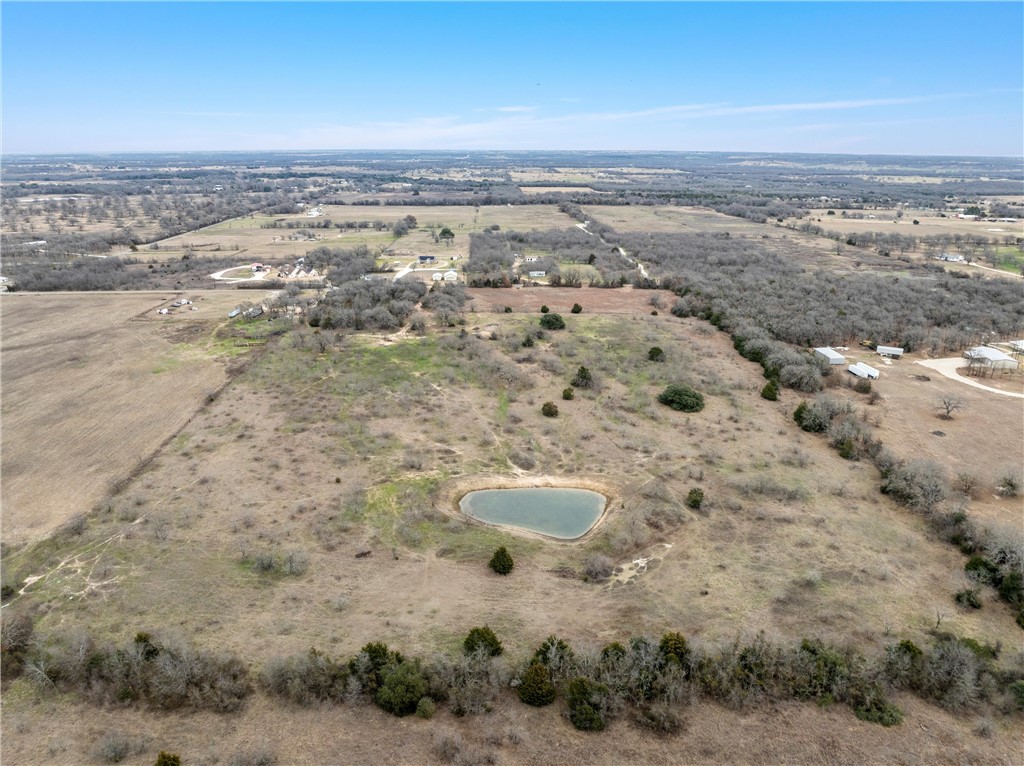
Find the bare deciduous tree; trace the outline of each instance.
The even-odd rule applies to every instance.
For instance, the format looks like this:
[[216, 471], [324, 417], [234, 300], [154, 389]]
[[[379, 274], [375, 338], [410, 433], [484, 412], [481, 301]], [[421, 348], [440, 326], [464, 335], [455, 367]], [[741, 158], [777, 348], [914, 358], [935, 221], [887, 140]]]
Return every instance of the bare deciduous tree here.
[[953, 414], [966, 408], [967, 404], [965, 400], [959, 395], [951, 393], [943, 393], [938, 400], [938, 407], [942, 412], [941, 417], [948, 420], [953, 419]]

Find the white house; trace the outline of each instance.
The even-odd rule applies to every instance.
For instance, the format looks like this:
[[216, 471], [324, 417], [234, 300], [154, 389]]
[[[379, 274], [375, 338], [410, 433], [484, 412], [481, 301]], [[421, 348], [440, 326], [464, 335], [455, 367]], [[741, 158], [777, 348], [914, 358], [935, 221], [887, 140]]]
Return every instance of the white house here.
[[537, 256], [526, 256], [524, 259], [525, 262], [535, 262], [539, 259], [538, 258]]
[[444, 273], [443, 280], [450, 283], [458, 281], [458, 273], [454, 270], [450, 270]]
[[532, 278], [542, 277], [546, 277], [546, 271], [540, 270], [533, 271], [529, 271], [528, 276]]
[[846, 362], [846, 358], [831, 347], [822, 347], [814, 349], [815, 354], [827, 361], [829, 365], [841, 365]]
[[432, 281], [436, 282], [440, 282], [443, 278], [442, 274], [438, 272], [439, 273], [434, 273], [431, 278], [432, 278]]

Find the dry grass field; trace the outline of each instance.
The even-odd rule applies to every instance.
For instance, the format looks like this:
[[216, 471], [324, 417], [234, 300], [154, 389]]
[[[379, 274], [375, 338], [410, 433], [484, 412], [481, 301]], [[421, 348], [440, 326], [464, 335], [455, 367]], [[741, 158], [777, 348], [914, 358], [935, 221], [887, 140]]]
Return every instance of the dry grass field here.
[[[273, 217], [257, 215], [231, 220], [161, 241], [156, 249], [145, 247], [141, 254], [145, 259], [176, 260], [189, 248], [197, 255], [238, 256], [239, 260], [279, 263], [295, 260], [309, 249], [320, 245], [347, 248], [365, 245], [375, 252], [385, 250], [389, 256], [400, 257], [423, 254], [445, 257], [468, 257], [469, 235], [497, 224], [503, 230], [565, 229], [575, 222], [552, 205], [510, 206], [403, 206], [322, 205], [322, 216], [311, 218], [303, 214]], [[397, 241], [389, 230], [376, 231], [373, 227], [358, 230], [304, 229], [305, 224], [316, 225], [326, 220], [334, 222], [383, 222], [389, 225], [410, 215], [416, 217], [418, 227]], [[456, 235], [451, 246], [434, 241], [431, 230], [438, 230], [449, 227]], [[299, 224], [300, 228], [262, 228], [273, 221]], [[314, 239], [300, 235], [306, 230]]]
[[584, 213], [619, 231], [663, 233], [705, 232], [756, 233], [771, 230], [771, 226], [729, 216], [705, 208], [693, 207], [661, 206], [584, 206]]
[[370, 705], [300, 708], [256, 697], [238, 714], [172, 713], [17, 700], [5, 706], [2, 752], [5, 761], [23, 766], [63, 763], [97, 763], [92, 744], [112, 730], [148, 743], [144, 753], [121, 761], [129, 766], [150, 766], [161, 748], [182, 754], [182, 762], [202, 766], [230, 763], [235, 757], [272, 752], [281, 766], [332, 764], [393, 764], [403, 766], [446, 763], [439, 755], [439, 735], [460, 743], [457, 762], [539, 766], [567, 761], [614, 766], [637, 763], [664, 766], [683, 764], [755, 766], [789, 764], [804, 766], [961, 766], [965, 764], [1016, 766], [1018, 732], [1002, 729], [992, 738], [979, 737], [972, 729], [972, 723], [907, 696], [898, 700], [913, 723], [890, 729], [859, 721], [841, 708], [789, 702], [764, 711], [736, 712], [701, 702], [685, 708], [683, 734], [663, 739], [624, 723], [600, 734], [581, 732], [549, 708], [539, 709], [505, 700], [486, 716], [457, 717], [441, 711], [430, 722], [412, 716], [399, 720]]
[[[924, 644], [940, 613], [944, 630], [1003, 646], [1006, 657], [1023, 648], [1010, 612], [986, 592], [982, 611], [958, 610], [951, 594], [962, 586], [963, 555], [933, 535], [923, 520], [878, 493], [878, 473], [870, 464], [842, 460], [820, 437], [801, 432], [790, 415], [801, 398], [786, 391], [777, 403], [761, 399], [761, 369], [736, 355], [728, 338], [699, 320], [650, 315], [646, 291], [494, 290], [498, 304], [522, 296], [516, 312], [468, 314], [465, 336], [456, 327], [416, 336], [338, 335], [321, 354], [307, 328], [277, 339], [161, 449], [145, 471], [103, 502], [78, 535], [10, 552], [4, 565], [9, 577], [38, 577], [13, 606], [35, 605], [41, 631], [83, 628], [122, 640], [140, 630], [173, 631], [211, 648], [234, 650], [257, 670], [268, 658], [318, 648], [348, 657], [369, 641], [383, 641], [413, 656], [456, 651], [472, 626], [490, 624], [515, 662], [552, 632], [582, 647], [677, 629], [702, 646], [763, 632], [782, 642], [814, 636], [874, 653], [902, 637]], [[540, 764], [571, 756], [591, 762], [1011, 763], [1020, 734], [1000, 724], [986, 740], [972, 734], [970, 718], [954, 719], [935, 707], [900, 698], [909, 721], [892, 730], [859, 722], [848, 709], [795, 704], [739, 715], [705, 703], [686, 709], [687, 734], [663, 741], [616, 721], [609, 733], [583, 736], [553, 711], [536, 711], [504, 699], [490, 715], [457, 720], [446, 712], [430, 723], [357, 707], [302, 711], [257, 695], [238, 715], [158, 715], [137, 710], [97, 710], [39, 695], [22, 680], [4, 694], [3, 762], [44, 763], [55, 757], [81, 761], [100, 734], [112, 727], [152, 737], [152, 745], [180, 751], [187, 762], [224, 763], [240, 748], [267, 745], [286, 763], [437, 761], [432, 739], [438, 730], [459, 731], [468, 747], [491, 753], [503, 763]], [[466, 480], [555, 477], [612, 487], [613, 508], [599, 533], [578, 545], [545, 542], [460, 521], [453, 499]], [[959, 423], [995, 424], [1015, 414], [1003, 401], [980, 397], [950, 426], [906, 402], [924, 400], [904, 379], [909, 359], [875, 383], [885, 402], [872, 407], [856, 397], [893, 449], [915, 454], [915, 435], [939, 426], [958, 467], [986, 476], [988, 466], [1022, 444], [1006, 426], [986, 450]], [[526, 312], [544, 294], [551, 305], [592, 294], [582, 315], [564, 314], [569, 327], [522, 347], [540, 315]], [[705, 393], [708, 405], [698, 414], [673, 413], [654, 399], [668, 381], [687, 382]], [[307, 564], [297, 577], [261, 575], [243, 563], [257, 552], [298, 557]], [[151, 375], [159, 353], [140, 364], [123, 353], [91, 385]], [[622, 566], [622, 576], [607, 584], [583, 582], [577, 575], [595, 552]], [[485, 562], [497, 545], [507, 545], [517, 564], [508, 579], [491, 574]], [[565, 402], [559, 397], [580, 364], [592, 370], [597, 384]], [[707, 501], [698, 513], [681, 502], [691, 487], [703, 487]], [[560, 407], [558, 418], [541, 417], [540, 404], [551, 399]], [[648, 362], [647, 349], [663, 347], [666, 362]], [[163, 349], [158, 333], [144, 344]], [[28, 446], [18, 437], [12, 459]]]
[[532, 288], [523, 287], [506, 289], [470, 288], [467, 293], [470, 308], [478, 312], [503, 312], [507, 305], [515, 312], [537, 313], [544, 304], [552, 311], [568, 315], [574, 304], [579, 303], [586, 313], [609, 314], [648, 314], [660, 305], [660, 312], [665, 312], [675, 300], [675, 295], [667, 290], [604, 289], [587, 287], [573, 288]]
[[[839, 210], [832, 216], [827, 215], [828, 209], [812, 209], [810, 213], [810, 220], [828, 231], [837, 231], [844, 234], [866, 232], [898, 233], [918, 237], [934, 235], [973, 235], [1001, 242], [1005, 237], [1024, 238], [1024, 222], [1008, 223], [990, 221], [956, 219], [955, 213], [947, 213], [945, 218], [937, 216], [935, 211], [904, 209], [902, 217], [897, 218], [895, 210], [872, 210], [858, 211], [866, 217], [858, 219], [843, 218]], [[802, 222], [793, 218], [786, 223], [797, 226]], [[920, 224], [914, 225], [913, 220], [918, 220]]]
[[7, 545], [40, 539], [77, 514], [87, 512], [121, 480], [188, 421], [201, 404], [228, 380], [220, 352], [203, 342], [241, 297], [234, 293], [191, 294], [199, 311], [159, 317], [155, 312], [181, 295], [169, 293], [141, 293], [7, 294], [0, 301], [2, 327], [3, 441], [3, 539]]

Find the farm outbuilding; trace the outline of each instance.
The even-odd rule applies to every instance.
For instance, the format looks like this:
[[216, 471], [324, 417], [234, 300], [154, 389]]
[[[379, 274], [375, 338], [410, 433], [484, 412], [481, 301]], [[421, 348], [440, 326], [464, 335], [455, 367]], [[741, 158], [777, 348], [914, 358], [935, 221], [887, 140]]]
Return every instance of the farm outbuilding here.
[[546, 271], [540, 270], [528, 271], [529, 277], [537, 278], [538, 277], [542, 277], [546, 276]]
[[986, 346], [978, 346], [970, 349], [962, 354], [968, 361], [968, 371], [976, 373], [980, 370], [982, 374], [987, 370], [991, 370], [993, 375], [998, 371], [1012, 371], [1017, 369], [1019, 365], [1018, 361], [1006, 353], [994, 348]]
[[1024, 339], [1020, 340], [1009, 341], [1009, 345], [1015, 357], [1016, 356], [1024, 352]]
[[829, 365], [843, 365], [846, 361], [847, 358], [831, 347], [822, 347], [814, 349], [815, 354], [827, 361]]
[[871, 380], [872, 379], [879, 379], [879, 371], [876, 369], [862, 362], [858, 362], [848, 366], [849, 373], [850, 372], [858, 377]]
[[900, 347], [893, 347], [879, 345], [875, 349], [878, 354], [884, 357], [901, 358], [904, 353], [904, 348]]

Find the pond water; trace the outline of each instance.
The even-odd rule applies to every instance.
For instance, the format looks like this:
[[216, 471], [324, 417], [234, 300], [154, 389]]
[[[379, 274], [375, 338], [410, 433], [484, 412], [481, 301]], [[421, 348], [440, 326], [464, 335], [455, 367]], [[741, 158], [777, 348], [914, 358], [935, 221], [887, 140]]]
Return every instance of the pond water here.
[[460, 501], [460, 508], [466, 515], [486, 523], [511, 527], [539, 533], [559, 539], [568, 540], [576, 539], [589, 531], [600, 518], [604, 510], [606, 499], [603, 495], [592, 491], [574, 488], [534, 488], [524, 488], [480, 490], [467, 493]]

